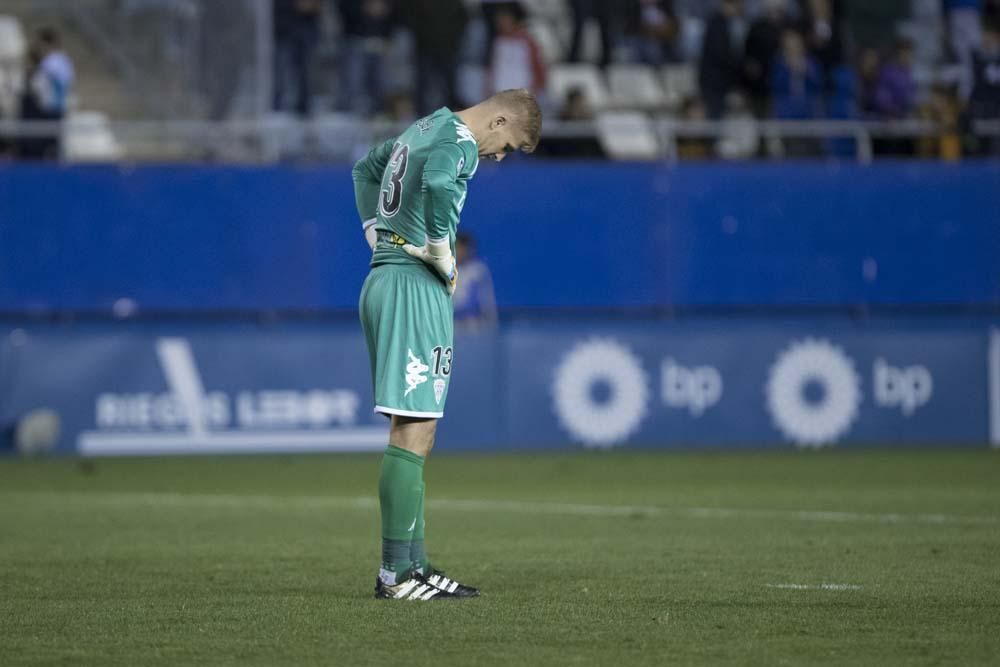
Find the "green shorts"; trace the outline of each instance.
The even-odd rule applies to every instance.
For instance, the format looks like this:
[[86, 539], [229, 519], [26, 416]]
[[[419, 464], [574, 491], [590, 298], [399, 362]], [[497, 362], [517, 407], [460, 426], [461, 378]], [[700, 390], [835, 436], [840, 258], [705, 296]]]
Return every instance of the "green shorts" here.
[[444, 284], [423, 264], [387, 264], [374, 267], [370, 272], [362, 289], [359, 306], [361, 321], [368, 347], [374, 392], [375, 411], [389, 415], [434, 418], [442, 417], [447, 395], [453, 357], [453, 308], [451, 299]]

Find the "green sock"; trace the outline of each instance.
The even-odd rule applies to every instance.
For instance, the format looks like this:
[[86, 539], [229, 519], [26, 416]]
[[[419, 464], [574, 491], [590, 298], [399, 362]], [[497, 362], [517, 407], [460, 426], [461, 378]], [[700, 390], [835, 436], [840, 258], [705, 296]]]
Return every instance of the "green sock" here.
[[379, 481], [379, 497], [381, 513], [382, 535], [382, 570], [380, 574], [384, 582], [391, 585], [397, 583], [397, 576], [405, 574], [412, 567], [411, 552], [411, 543], [417, 527], [422, 487], [422, 474], [424, 458], [414, 453], [390, 444], [385, 451]]
[[418, 569], [422, 574], [429, 575], [429, 562], [425, 551], [424, 534], [425, 525], [424, 510], [425, 484], [421, 481], [420, 488], [420, 497], [418, 506], [417, 521], [413, 534], [413, 538], [410, 547], [410, 558], [414, 568]]

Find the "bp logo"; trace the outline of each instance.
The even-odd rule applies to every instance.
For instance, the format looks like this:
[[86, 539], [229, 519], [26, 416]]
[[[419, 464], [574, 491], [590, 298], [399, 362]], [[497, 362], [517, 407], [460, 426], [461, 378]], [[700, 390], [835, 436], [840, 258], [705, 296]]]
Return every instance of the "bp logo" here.
[[612, 340], [592, 340], [578, 345], [569, 351], [556, 369], [553, 390], [555, 411], [561, 424], [568, 432], [588, 446], [610, 446], [621, 443], [636, 431], [646, 413], [649, 394], [646, 375], [639, 359], [626, 347]]
[[768, 409], [777, 428], [789, 439], [802, 446], [815, 447], [834, 442], [847, 433], [856, 418], [861, 400], [860, 381], [850, 358], [838, 347], [825, 340], [806, 339], [793, 343], [780, 354], [771, 368], [766, 387]]

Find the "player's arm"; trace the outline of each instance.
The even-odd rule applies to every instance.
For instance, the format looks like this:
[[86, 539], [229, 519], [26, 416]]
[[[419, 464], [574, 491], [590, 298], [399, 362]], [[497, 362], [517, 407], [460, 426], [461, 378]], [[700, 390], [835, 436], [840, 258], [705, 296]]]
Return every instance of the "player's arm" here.
[[365, 237], [370, 247], [374, 249], [376, 236], [375, 227], [380, 188], [383, 173], [390, 159], [395, 142], [395, 137], [372, 148], [367, 155], [356, 163], [352, 171], [357, 211], [362, 221]]
[[439, 145], [429, 156], [424, 166], [422, 188], [424, 195], [424, 217], [428, 241], [443, 239], [447, 240], [451, 231], [458, 223], [459, 212], [458, 201], [460, 196], [457, 184], [460, 170], [464, 164], [465, 156], [460, 146], [450, 142]]
[[464, 152], [456, 143], [449, 142], [440, 145], [427, 157], [422, 176], [422, 190], [424, 201], [424, 218], [426, 227], [427, 243], [424, 247], [404, 246], [404, 250], [432, 265], [448, 284], [450, 293], [454, 292], [457, 276], [456, 263], [451, 251], [450, 232], [457, 223], [459, 212], [459, 190], [457, 186], [458, 175], [465, 162]]

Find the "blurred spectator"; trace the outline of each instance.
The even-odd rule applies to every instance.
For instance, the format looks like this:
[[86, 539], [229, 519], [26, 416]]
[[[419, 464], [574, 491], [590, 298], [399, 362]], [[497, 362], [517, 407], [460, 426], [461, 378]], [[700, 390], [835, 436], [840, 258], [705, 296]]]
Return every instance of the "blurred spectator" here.
[[769, 115], [768, 103], [770, 98], [770, 79], [775, 60], [781, 48], [781, 34], [788, 24], [787, 9], [787, 0], [765, 0], [763, 13], [752, 22], [747, 35], [743, 65], [743, 74], [752, 110], [756, 116], [762, 118]]
[[937, 125], [941, 130], [939, 135], [921, 138], [919, 142], [919, 155], [930, 158], [937, 158], [949, 161], [956, 161], [961, 158], [962, 150], [962, 142], [960, 124], [960, 103], [955, 92], [945, 86], [935, 86], [930, 93], [927, 102], [921, 110], [921, 117]]
[[743, 10], [742, 0], [721, 0], [719, 8], [709, 19], [703, 40], [699, 76], [700, 90], [709, 119], [719, 119], [725, 110], [726, 95], [737, 86], [740, 78], [741, 44], [739, 25]]
[[[678, 137], [676, 141], [678, 159], [685, 160], [704, 160], [712, 157], [712, 142], [704, 136], [686, 134]], [[684, 100], [681, 109], [682, 120], [694, 122], [704, 122], [707, 118], [706, 106], [700, 97], [693, 96]]]
[[829, 93], [833, 88], [831, 72], [843, 63], [843, 38], [842, 34], [843, 12], [843, 0], [800, 0], [802, 7], [801, 29], [805, 39], [807, 48], [810, 54], [820, 67], [825, 88]]
[[495, 328], [497, 321], [497, 310], [492, 278], [489, 268], [476, 254], [476, 245], [474, 237], [467, 232], [459, 231], [456, 240], [456, 258], [459, 277], [453, 297], [455, 328], [467, 330], [479, 330]]
[[529, 89], [537, 96], [541, 96], [544, 92], [546, 80], [546, 66], [540, 47], [524, 26], [523, 17], [511, 9], [505, 8], [496, 13], [495, 39], [491, 49], [492, 57], [490, 65], [490, 89], [486, 93], [491, 94], [504, 90], [519, 88]]
[[[32, 46], [26, 54], [24, 79], [26, 84], [21, 92], [19, 103], [19, 120], [27, 122], [49, 120], [41, 107], [40, 95], [36, 86], [39, 82], [39, 68], [42, 60], [41, 55], [36, 47]], [[53, 146], [51, 139], [47, 137], [29, 136], [22, 136], [16, 140], [16, 156], [25, 159], [54, 159], [58, 157], [59, 149], [58, 145]]]
[[[828, 84], [830, 91], [827, 106], [827, 116], [834, 120], [853, 120], [859, 118], [858, 97], [858, 77], [852, 68], [844, 65], [840, 65], [831, 70]], [[828, 140], [827, 145], [828, 154], [836, 157], [849, 158], [856, 156], [857, 152], [856, 140], [852, 137], [836, 137]]]
[[480, 0], [483, 21], [486, 28], [485, 42], [487, 47], [482, 50], [483, 64], [488, 67], [492, 59], [492, 48], [496, 35], [496, 16], [502, 10], [511, 11], [523, 19], [526, 15], [523, 5], [518, 0]]
[[[884, 120], [900, 120], [912, 117], [915, 111], [916, 85], [912, 72], [913, 54], [912, 44], [908, 40], [899, 39], [895, 48], [892, 59], [882, 67], [875, 95], [875, 108], [879, 117]], [[904, 137], [898, 138], [881, 138], [872, 142], [875, 154], [912, 155], [914, 148], [913, 140]]]
[[814, 59], [821, 64], [838, 65], [842, 60], [842, 51], [844, 47], [842, 29], [845, 0], [799, 0], [799, 13], [800, 29], [805, 37], [807, 48]]
[[821, 85], [821, 80], [818, 66], [806, 51], [802, 34], [795, 29], [786, 29], [782, 35], [782, 49], [780, 57], [774, 62], [771, 78], [773, 96], [774, 116], [780, 119], [808, 119], [818, 116]]
[[676, 62], [679, 58], [680, 23], [673, 9], [673, 0], [629, 0], [624, 7], [623, 27], [632, 60], [656, 67], [668, 62]]
[[[973, 86], [969, 104], [969, 115], [974, 120], [1000, 120], [1000, 24], [986, 23], [982, 33], [981, 46], [973, 58]], [[1000, 155], [1000, 137], [994, 136], [985, 141], [982, 147], [985, 153]]]
[[598, 62], [603, 68], [610, 63], [614, 44], [612, 37], [615, 29], [620, 8], [614, 0], [570, 0], [573, 18], [573, 23], [571, 43], [568, 60], [575, 63], [582, 61], [584, 30], [588, 21], [592, 19], [596, 22], [600, 34], [601, 48], [601, 56]]
[[38, 31], [35, 47], [41, 59], [35, 80], [31, 82], [32, 87], [36, 90], [42, 109], [54, 119], [62, 119], [67, 112], [75, 78], [74, 66], [69, 56], [62, 50], [60, 35], [54, 28], [44, 28]]
[[973, 54], [979, 47], [981, 36], [981, 22], [982, 0], [942, 0], [947, 30], [948, 43], [953, 55], [958, 62], [965, 64], [970, 62]]
[[368, 115], [382, 111], [384, 107], [384, 62], [395, 20], [395, 0], [336, 0], [343, 29], [343, 36], [338, 109]]
[[878, 88], [881, 65], [881, 57], [878, 50], [873, 47], [868, 47], [862, 50], [858, 58], [857, 105], [859, 113], [864, 117], [872, 117], [877, 115], [876, 95]]
[[578, 87], [572, 87], [567, 91], [566, 98], [562, 107], [559, 112], [559, 120], [564, 121], [582, 121], [593, 120], [594, 114], [582, 89]]
[[[773, 113], [776, 118], [784, 120], [805, 120], [819, 117], [822, 82], [819, 67], [806, 50], [804, 40], [801, 33], [794, 29], [786, 29], [782, 35], [782, 52], [773, 67], [771, 79], [773, 95]], [[790, 137], [781, 142], [785, 156], [794, 157], [816, 156], [819, 152], [819, 141], [806, 137]]]
[[981, 22], [982, 0], [942, 0], [947, 32], [947, 45], [952, 56], [961, 66], [961, 75], [959, 79], [959, 92], [962, 100], [968, 100], [973, 86], [972, 58], [979, 46], [981, 35]]
[[[38, 33], [29, 53], [25, 78], [26, 84], [22, 94], [20, 109], [20, 119], [26, 121], [62, 121], [67, 112], [75, 78], [73, 63], [67, 54], [62, 50], [59, 33], [54, 28], [43, 28]], [[55, 131], [52, 136], [40, 137], [26, 137], [19, 144], [18, 156], [29, 159], [58, 159], [61, 152], [61, 132]]]
[[884, 65], [881, 69], [875, 96], [875, 108], [884, 119], [901, 119], [909, 117], [913, 113], [916, 93], [916, 84], [913, 77], [913, 48], [909, 40], [901, 39], [897, 41], [892, 60]]
[[415, 43], [417, 75], [415, 97], [417, 112], [420, 116], [427, 115], [442, 105], [457, 108], [459, 104], [456, 89], [460, 50], [459, 46], [466, 27], [467, 16], [463, 0], [406, 0], [400, 6], [403, 21], [412, 31]]
[[[594, 133], [590, 132], [579, 135], [561, 136], [544, 136], [536, 154], [562, 158], [600, 158], [605, 156], [602, 146]], [[594, 120], [594, 114], [582, 89], [578, 87], [571, 87], [567, 92], [564, 100], [558, 112], [559, 121], [572, 122], [585, 122]]]
[[859, 117], [858, 98], [858, 77], [852, 68], [842, 65], [833, 69], [830, 75], [830, 84], [831, 92], [827, 106], [828, 116], [833, 119], [844, 120], [855, 119]]
[[274, 93], [273, 108], [278, 111], [293, 110], [303, 117], [309, 113], [311, 101], [310, 76], [312, 59], [319, 35], [320, 0], [273, 0], [274, 62]]

